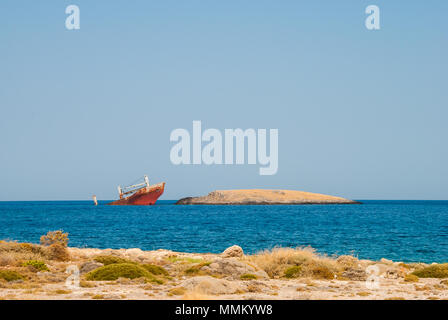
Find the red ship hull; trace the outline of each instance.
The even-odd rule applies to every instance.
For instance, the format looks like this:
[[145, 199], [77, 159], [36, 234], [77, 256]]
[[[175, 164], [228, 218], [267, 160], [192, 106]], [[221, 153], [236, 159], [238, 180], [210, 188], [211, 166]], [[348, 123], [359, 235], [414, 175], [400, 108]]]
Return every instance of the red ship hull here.
[[156, 185], [148, 187], [143, 188], [135, 192], [135, 193], [128, 197], [109, 203], [109, 205], [151, 205], [155, 204], [158, 199], [164, 192], [165, 183], [161, 183]]

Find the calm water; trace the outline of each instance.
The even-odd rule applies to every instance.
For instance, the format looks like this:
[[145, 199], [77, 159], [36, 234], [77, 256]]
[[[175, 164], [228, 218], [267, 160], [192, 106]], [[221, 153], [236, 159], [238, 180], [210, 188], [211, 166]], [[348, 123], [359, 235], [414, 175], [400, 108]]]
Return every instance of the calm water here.
[[50, 230], [62, 229], [70, 234], [70, 245], [81, 247], [114, 248], [129, 248], [136, 247], [148, 250], [163, 248], [177, 251], [217, 253], [234, 244], [242, 246], [245, 251], [251, 253], [276, 246], [312, 246], [322, 253], [335, 254], [355, 253], [361, 258], [373, 259], [386, 258], [403, 261], [448, 262], [448, 201], [366, 201], [361, 205], [252, 206], [176, 206], [168, 201], [161, 201], [155, 206], [145, 207], [93, 206], [91, 201], [59, 202], [0, 202], [0, 238], [38, 243], [40, 236]]

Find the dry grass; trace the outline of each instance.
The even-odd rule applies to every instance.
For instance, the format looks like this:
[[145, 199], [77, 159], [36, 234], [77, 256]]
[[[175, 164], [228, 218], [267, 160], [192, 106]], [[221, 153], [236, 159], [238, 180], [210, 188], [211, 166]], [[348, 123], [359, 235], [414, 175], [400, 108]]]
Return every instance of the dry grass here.
[[64, 233], [61, 229], [56, 231], [50, 231], [45, 235], [41, 236], [40, 241], [41, 244], [45, 246], [50, 246], [54, 244], [58, 244], [64, 247], [66, 247], [68, 243], [69, 239], [68, 238], [68, 233]]
[[264, 291], [262, 290], [264, 289], [259, 286], [251, 283], [250, 282], [247, 286], [247, 292], [256, 293]]
[[41, 271], [46, 270], [46, 262], [51, 260], [58, 261], [69, 261], [71, 257], [69, 256], [67, 248], [59, 244], [53, 244], [47, 247], [41, 245], [26, 243], [19, 243], [11, 241], [10, 242], [0, 241], [0, 266], [17, 266], [30, 265]]
[[249, 274], [244, 274], [240, 276], [240, 279], [243, 280], [256, 280], [257, 278], [257, 276], [253, 274], [251, 274], [247, 273]]
[[293, 266], [288, 268], [287, 268], [284, 273], [284, 276], [289, 279], [294, 278], [300, 277], [302, 270], [301, 266]]
[[69, 290], [57, 289], [59, 290], [55, 290], [54, 293], [55, 294], [61, 295], [70, 294], [73, 292]]
[[130, 263], [133, 264], [137, 262], [133, 261], [130, 261], [132, 260], [122, 258], [117, 256], [111, 255], [99, 255], [94, 258], [94, 261], [101, 263], [106, 266], [112, 264]]
[[263, 270], [272, 278], [278, 278], [284, 275], [285, 270], [293, 266], [298, 266], [303, 264], [314, 259], [315, 257], [315, 250], [311, 248], [299, 248], [295, 249], [291, 248], [275, 248], [271, 250], [266, 250], [254, 255], [247, 257], [248, 260], [256, 265]]
[[430, 291], [433, 289], [430, 286], [426, 285], [421, 286], [415, 285], [414, 286], [415, 291]]
[[98, 286], [93, 282], [88, 281], [84, 280], [81, 280], [80, 283], [80, 287], [85, 288], [92, 288]]
[[50, 260], [61, 261], [68, 261], [70, 260], [70, 256], [68, 252], [67, 248], [60, 244], [54, 243], [47, 248], [47, 255]]
[[448, 278], [448, 263], [446, 264], [437, 264], [431, 265], [427, 267], [422, 268], [413, 272], [413, 275], [417, 276], [420, 278]]
[[16, 271], [12, 270], [1, 270], [0, 268], [0, 279], [2, 279], [8, 282], [22, 280], [24, 279], [23, 275]]
[[359, 260], [355, 257], [348, 255], [341, 255], [343, 256], [339, 256], [336, 260], [337, 263], [345, 270], [352, 268], [357, 268], [359, 265]]
[[185, 274], [190, 276], [194, 276], [201, 275], [205, 274], [205, 273], [201, 271], [201, 268], [205, 266], [207, 266], [211, 264], [211, 262], [207, 261], [206, 261], [194, 265], [184, 271]]
[[[252, 256], [246, 257], [248, 261], [253, 263], [263, 270], [272, 278], [279, 278], [284, 276], [289, 277], [297, 277], [299, 276], [310, 277], [318, 279], [333, 279], [335, 274], [345, 269], [347, 264], [346, 259], [343, 263], [329, 257], [318, 255], [313, 248], [305, 247], [307, 248], [275, 248], [271, 250], [266, 250]], [[299, 270], [300, 267], [300, 272], [291, 272]], [[353, 261], [358, 259], [352, 257]]]
[[169, 290], [168, 295], [170, 296], [174, 296], [172, 295], [177, 296], [184, 295], [186, 293], [186, 289], [182, 287], [177, 287], [175, 288], [171, 288], [173, 289]]
[[419, 277], [415, 275], [411, 274], [409, 274], [405, 276], [404, 281], [407, 282], [417, 282], [419, 281]]
[[32, 260], [45, 260], [47, 257], [45, 251], [41, 246], [27, 243], [8, 242], [2, 241], [0, 244], [0, 266], [18, 266], [24, 262]]

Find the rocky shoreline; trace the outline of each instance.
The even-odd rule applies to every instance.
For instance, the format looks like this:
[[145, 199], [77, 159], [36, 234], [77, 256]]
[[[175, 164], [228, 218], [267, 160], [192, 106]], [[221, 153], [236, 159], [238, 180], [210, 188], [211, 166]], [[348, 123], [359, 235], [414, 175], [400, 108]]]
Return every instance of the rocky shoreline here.
[[[49, 247], [12, 242], [0, 242], [0, 299], [190, 299], [308, 299], [329, 299], [333, 300], [374, 299], [400, 300], [407, 299], [448, 299], [448, 264], [431, 264], [395, 262], [385, 259], [378, 261], [364, 260], [348, 255], [330, 257], [316, 253], [312, 248], [278, 248], [252, 255], [246, 255], [240, 246], [232, 246], [220, 254], [202, 253], [186, 253], [167, 250], [144, 251], [137, 248], [115, 250], [111, 249], [65, 248], [64, 252], [52, 249], [49, 256]], [[78, 282], [71, 286], [67, 286], [68, 270], [79, 270]]]
[[245, 190], [218, 190], [211, 192], [205, 196], [183, 198], [177, 201], [176, 204], [181, 205], [293, 205], [316, 204], [359, 204], [359, 202], [339, 197], [307, 192], [290, 190], [275, 190], [253, 189], [247, 189]]

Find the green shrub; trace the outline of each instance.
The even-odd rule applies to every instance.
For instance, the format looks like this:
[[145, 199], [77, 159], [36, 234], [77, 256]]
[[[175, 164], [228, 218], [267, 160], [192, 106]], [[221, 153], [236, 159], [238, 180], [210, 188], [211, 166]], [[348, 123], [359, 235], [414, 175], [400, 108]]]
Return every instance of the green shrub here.
[[125, 263], [136, 264], [133, 261], [119, 257], [110, 255], [101, 255], [94, 258], [95, 261], [101, 263], [106, 266], [106, 265], [117, 264], [121, 264]]
[[45, 263], [45, 262], [38, 260], [30, 260], [21, 264], [23, 265], [21, 266], [31, 266], [35, 268], [36, 270], [43, 271], [50, 271]]
[[160, 266], [155, 265], [151, 264], [143, 264], [142, 267], [146, 269], [149, 272], [154, 275], [162, 275], [166, 276], [169, 274], [167, 270]]
[[413, 274], [408, 274], [404, 277], [404, 281], [407, 282], [417, 282], [419, 281], [419, 277]]
[[12, 281], [23, 280], [24, 278], [21, 274], [15, 271], [11, 270], [0, 270], [0, 279], [3, 279], [9, 282]]
[[64, 233], [61, 229], [56, 231], [51, 231], [49, 232], [45, 235], [41, 236], [40, 241], [41, 244], [45, 246], [49, 246], [53, 244], [58, 244], [64, 247], [66, 247], [68, 243], [69, 239], [68, 237], [68, 233]]
[[412, 274], [419, 277], [420, 278], [448, 278], [448, 263], [444, 264], [439, 264], [433, 265], [414, 271]]
[[119, 278], [126, 278], [130, 279], [141, 278], [145, 278], [149, 280], [159, 282], [159, 280], [157, 279], [143, 267], [136, 264], [126, 263], [122, 263], [120, 264], [112, 264], [101, 267], [90, 272], [86, 276], [86, 280], [101, 281], [107, 281], [116, 280]]
[[253, 280], [257, 279], [257, 276], [253, 274], [244, 274], [240, 276], [240, 279], [243, 280]]
[[284, 275], [287, 278], [296, 278], [300, 276], [301, 274], [302, 269], [301, 266], [292, 266], [285, 270]]
[[211, 264], [211, 262], [203, 262], [189, 268], [185, 270], [185, 274], [190, 275], [195, 275], [199, 274], [201, 268], [205, 266], [207, 266]]

